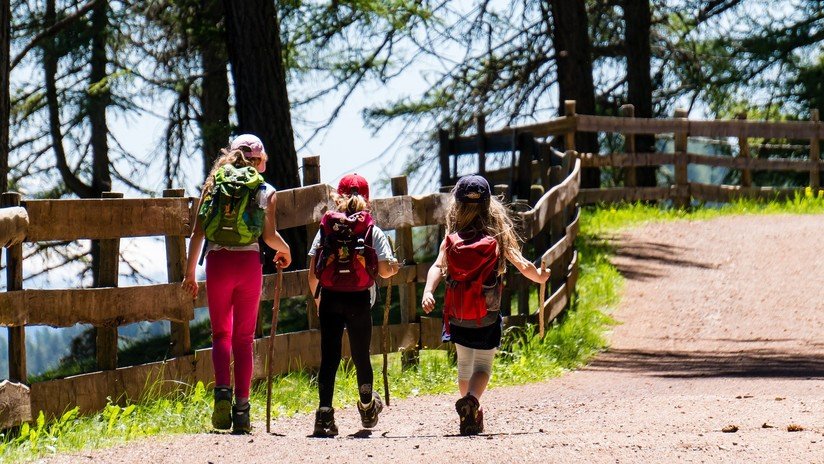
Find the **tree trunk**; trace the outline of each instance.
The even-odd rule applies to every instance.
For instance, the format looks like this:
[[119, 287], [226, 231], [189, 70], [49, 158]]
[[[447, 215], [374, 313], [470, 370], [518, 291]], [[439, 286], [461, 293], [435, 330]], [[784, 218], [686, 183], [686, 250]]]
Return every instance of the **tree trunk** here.
[[[626, 59], [627, 63], [628, 103], [634, 105], [636, 117], [651, 118], [653, 114], [651, 67], [651, 45], [650, 41], [651, 13], [649, 0], [624, 0]], [[656, 186], [656, 167], [637, 167], [636, 176], [638, 186]], [[650, 134], [636, 135], [636, 151], [643, 153], [655, 152], [655, 136]]]
[[[52, 144], [52, 148], [56, 157], [56, 166], [66, 187], [72, 192], [82, 198], [89, 198], [93, 196], [92, 189], [75, 175], [68, 163], [63, 142], [62, 125], [60, 119], [59, 105], [56, 81], [58, 62], [58, 57], [55, 49], [56, 37], [53, 36], [44, 41], [43, 48], [44, 79], [46, 91], [46, 101], [48, 110], [49, 128]], [[48, 0], [46, 4], [45, 21], [47, 27], [53, 26], [56, 21], [56, 15], [55, 0]]]
[[271, 0], [247, 0], [242, 2], [223, 0], [226, 19], [228, 54], [231, 65], [239, 126], [238, 131], [242, 133], [253, 133], [261, 138], [269, 156], [265, 178], [279, 188], [294, 188], [300, 185], [297, 167], [297, 161], [283, 61], [277, 13]]
[[10, 106], [10, 83], [9, 79], [10, 71], [10, 23], [11, 19], [10, 12], [10, 0], [0, 0], [0, 192], [6, 192], [8, 188], [9, 160], [9, 128]]
[[[242, 133], [252, 133], [260, 137], [269, 156], [264, 177], [278, 189], [296, 188], [300, 186], [297, 167], [297, 161], [283, 61], [277, 13], [272, 0], [248, 0], [242, 1], [222, 0], [226, 21], [227, 51], [231, 65], [239, 127], [238, 131]], [[289, 229], [282, 234], [290, 246], [295, 266], [303, 268], [306, 248], [305, 227]], [[264, 260], [264, 272], [273, 273], [271, 250], [266, 250]]]
[[200, 17], [203, 32], [197, 37], [197, 46], [200, 54], [203, 71], [202, 92], [200, 96], [201, 116], [199, 121], [203, 148], [204, 178], [208, 175], [214, 162], [220, 153], [220, 149], [226, 146], [230, 137], [229, 114], [230, 110], [229, 99], [229, 84], [227, 72], [228, 57], [225, 43], [222, 39], [225, 33], [221, 24], [223, 17], [223, 9], [221, 0], [201, 0], [201, 6], [202, 16]]
[[[559, 112], [564, 112], [564, 100], [576, 100], [576, 113], [585, 114], [595, 114], [595, 95], [591, 47], [585, 2], [580, 0], [543, 0], [549, 2], [552, 15], [552, 22], [547, 24], [551, 28], [558, 72], [559, 94]], [[577, 133], [576, 138], [576, 151], [598, 153], [597, 135], [592, 133]], [[595, 188], [600, 186], [600, 170], [596, 168], [587, 168], [582, 171], [582, 188]]]
[[94, 197], [100, 197], [103, 192], [111, 190], [112, 183], [109, 168], [108, 144], [107, 139], [109, 134], [106, 118], [106, 110], [110, 100], [109, 85], [102, 82], [107, 78], [106, 68], [107, 64], [106, 47], [108, 32], [108, 1], [99, 1], [92, 10], [92, 37], [90, 81], [90, 91], [88, 97], [89, 118], [91, 130], [91, 144], [93, 159], [92, 173], [93, 171], [92, 188]]

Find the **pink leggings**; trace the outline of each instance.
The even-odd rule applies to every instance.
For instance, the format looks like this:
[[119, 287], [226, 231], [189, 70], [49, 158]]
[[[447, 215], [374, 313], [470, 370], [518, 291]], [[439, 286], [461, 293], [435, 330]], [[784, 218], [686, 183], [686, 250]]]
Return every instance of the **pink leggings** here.
[[262, 285], [262, 272], [259, 251], [231, 251], [223, 249], [209, 252], [206, 261], [206, 272], [207, 290], [213, 342], [212, 356], [217, 386], [231, 386], [230, 357], [234, 355], [235, 398], [248, 398], [253, 367], [253, 343]]

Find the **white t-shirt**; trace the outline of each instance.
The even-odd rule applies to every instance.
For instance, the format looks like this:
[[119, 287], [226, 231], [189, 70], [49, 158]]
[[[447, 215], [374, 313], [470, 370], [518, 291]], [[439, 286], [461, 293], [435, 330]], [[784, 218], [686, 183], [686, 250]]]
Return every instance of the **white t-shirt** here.
[[[372, 246], [375, 250], [379, 262], [396, 261], [391, 245], [385, 234], [376, 224], [372, 229]], [[318, 231], [314, 238], [311, 246], [307, 254], [311, 257], [316, 256], [317, 251], [320, 247], [320, 231]], [[377, 286], [375, 283], [370, 289], [370, 306], [374, 304], [377, 297]], [[310, 268], [309, 272], [314, 272]]]
[[[259, 188], [255, 196], [255, 200], [261, 209], [265, 209], [268, 205], [271, 195], [275, 193], [276, 189], [271, 185], [264, 182]], [[233, 251], [261, 251], [258, 242], [243, 246], [224, 246], [209, 242], [207, 245], [205, 255], [208, 255], [209, 252], [215, 250], [225, 249]]]

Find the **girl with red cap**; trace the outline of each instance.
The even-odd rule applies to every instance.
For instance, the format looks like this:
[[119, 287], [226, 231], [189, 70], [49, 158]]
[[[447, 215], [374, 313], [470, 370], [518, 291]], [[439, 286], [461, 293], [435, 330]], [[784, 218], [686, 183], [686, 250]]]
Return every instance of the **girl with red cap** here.
[[[278, 267], [287, 267], [291, 261], [290, 248], [276, 230], [277, 199], [274, 187], [264, 182], [259, 173], [265, 171], [267, 156], [259, 138], [250, 134], [243, 134], [234, 139], [228, 148], [222, 150], [203, 186], [197, 217], [189, 243], [186, 272], [182, 286], [196, 298], [198, 291], [195, 272], [200, 250], [206, 259], [206, 287], [213, 342], [212, 357], [215, 373], [215, 394], [212, 424], [217, 429], [231, 429], [236, 433], [247, 433], [251, 431], [248, 400], [253, 368], [253, 341], [262, 286], [262, 255], [257, 239], [259, 235], [272, 248], [276, 250], [275, 261]], [[239, 241], [205, 239], [208, 235], [212, 238], [210, 224], [225, 220], [218, 212], [224, 207], [210, 209], [220, 195], [221, 180], [230, 176], [243, 176], [256, 190], [247, 192], [248, 200], [241, 217], [263, 217], [262, 224], [256, 223], [255, 230]], [[232, 400], [230, 360], [234, 357], [234, 406]]]
[[436, 261], [428, 272], [422, 299], [422, 309], [429, 314], [435, 307], [434, 291], [444, 277], [447, 283], [444, 305], [444, 341], [455, 343], [458, 368], [458, 386], [461, 397], [455, 404], [460, 420], [459, 430], [462, 435], [473, 435], [483, 432], [483, 412], [479, 402], [491, 377], [493, 358], [501, 343], [502, 319], [500, 312], [500, 300], [503, 278], [508, 260], [527, 278], [538, 283], [546, 282], [550, 272], [539, 269], [522, 255], [512, 220], [508, 216], [506, 209], [496, 197], [491, 196], [488, 182], [481, 176], [473, 175], [460, 178], [452, 191], [453, 197], [446, 216], [446, 237], [441, 243]]
[[380, 396], [373, 389], [373, 372], [370, 360], [372, 321], [371, 309], [376, 299], [375, 274], [387, 279], [398, 272], [399, 266], [384, 232], [374, 223], [369, 212], [369, 187], [365, 178], [356, 174], [343, 177], [333, 198], [337, 210], [327, 212], [321, 221], [321, 226], [310, 248], [309, 285], [318, 302], [321, 336], [321, 366], [318, 374], [319, 406], [315, 417], [314, 436], [334, 436], [338, 433], [332, 405], [335, 377], [341, 358], [343, 329], [347, 327], [352, 359], [355, 366], [359, 389], [358, 409], [363, 427], [370, 428], [375, 426], [383, 406]]

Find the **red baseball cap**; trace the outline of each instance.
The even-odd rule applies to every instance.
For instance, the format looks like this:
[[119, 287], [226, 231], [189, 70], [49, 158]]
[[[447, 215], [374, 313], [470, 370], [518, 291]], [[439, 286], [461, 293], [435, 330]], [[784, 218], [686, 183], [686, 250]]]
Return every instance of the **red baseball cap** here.
[[264, 149], [262, 141], [256, 136], [251, 134], [242, 134], [231, 141], [230, 150], [242, 150], [247, 158], [260, 158], [265, 150]]
[[355, 173], [344, 176], [340, 181], [336, 192], [340, 195], [348, 195], [357, 194], [363, 197], [367, 200], [369, 200], [369, 188], [367, 180], [363, 177]]

